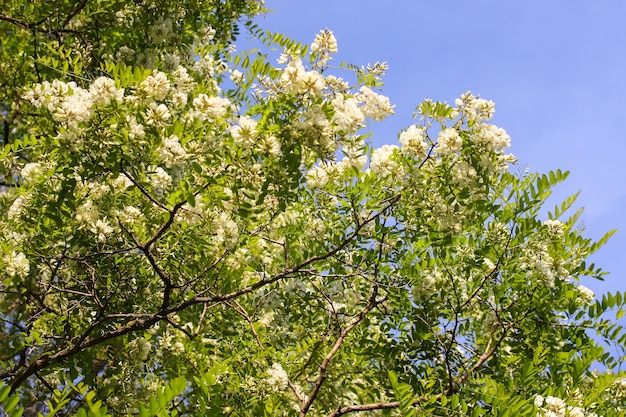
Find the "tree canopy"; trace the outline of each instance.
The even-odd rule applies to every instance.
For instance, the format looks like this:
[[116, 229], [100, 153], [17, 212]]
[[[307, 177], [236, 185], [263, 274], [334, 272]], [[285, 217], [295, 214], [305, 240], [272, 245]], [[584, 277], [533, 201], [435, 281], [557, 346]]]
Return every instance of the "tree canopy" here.
[[[262, 1], [244, 0], [120, 0], [42, 1], [4, 0], [0, 15], [0, 181], [0, 408], [6, 415], [85, 416], [280, 416], [401, 415], [622, 416], [626, 406], [626, 377], [622, 370], [626, 333], [616, 320], [624, 315], [626, 295], [618, 292], [597, 297], [579, 282], [584, 278], [603, 279], [604, 271], [586, 261], [614, 232], [595, 242], [585, 236], [573, 196], [551, 209], [545, 206], [553, 187], [567, 178], [567, 172], [529, 173], [517, 168], [506, 131], [491, 123], [495, 103], [467, 91], [451, 104], [426, 99], [416, 107], [415, 120], [400, 130], [397, 143], [373, 148], [368, 127], [393, 113], [393, 104], [381, 92], [386, 63], [355, 65], [338, 62], [338, 44], [331, 30], [323, 30], [305, 44], [259, 28], [254, 17], [265, 12]], [[243, 35], [255, 39], [259, 48], [237, 52], [235, 40]]]

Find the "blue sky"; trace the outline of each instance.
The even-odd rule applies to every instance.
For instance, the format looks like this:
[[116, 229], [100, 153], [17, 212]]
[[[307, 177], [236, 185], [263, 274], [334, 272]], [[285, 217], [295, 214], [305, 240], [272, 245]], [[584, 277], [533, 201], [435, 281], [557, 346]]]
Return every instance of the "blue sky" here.
[[626, 247], [626, 175], [626, 59], [626, 2], [621, 0], [591, 2], [579, 0], [532, 0], [522, 1], [486, 0], [441, 1], [397, 0], [390, 2], [363, 0], [266, 0], [266, 6], [274, 11], [258, 21], [262, 27], [285, 34], [299, 41], [310, 43], [317, 32], [325, 27], [334, 31], [340, 51], [334, 59], [360, 65], [386, 60], [390, 66], [382, 92], [396, 105], [395, 114], [384, 122], [371, 125], [375, 146], [397, 143], [397, 132], [412, 123], [411, 114], [423, 98], [451, 102], [467, 90], [496, 102], [495, 123], [507, 130], [513, 142], [511, 150], [520, 160], [520, 164], [541, 172], [559, 169], [571, 171], [569, 179], [555, 190], [552, 202], [556, 203], [582, 189], [577, 207], [585, 207], [583, 222], [590, 237], [597, 238], [610, 229], [622, 229], [591, 260], [611, 273], [605, 282], [587, 280], [582, 283], [598, 292], [626, 290], [626, 266], [623, 261]]

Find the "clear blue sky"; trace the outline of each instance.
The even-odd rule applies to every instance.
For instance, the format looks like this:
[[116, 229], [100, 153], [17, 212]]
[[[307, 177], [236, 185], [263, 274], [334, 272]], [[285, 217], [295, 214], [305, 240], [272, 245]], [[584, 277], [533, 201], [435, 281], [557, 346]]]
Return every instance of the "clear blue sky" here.
[[507, 130], [512, 139], [512, 151], [522, 164], [541, 172], [559, 169], [571, 171], [570, 178], [556, 190], [552, 201], [556, 203], [582, 189], [577, 207], [585, 207], [583, 220], [588, 236], [597, 238], [610, 229], [622, 229], [591, 260], [611, 273], [604, 283], [590, 280], [582, 282], [598, 293], [626, 289], [626, 212], [626, 77], [626, 1], [538, 0], [517, 1], [491, 0], [424, 1], [418, 0], [373, 1], [367, 0], [266, 0], [266, 6], [274, 11], [258, 21], [262, 27], [285, 34], [302, 42], [310, 43], [317, 32], [325, 28], [332, 29], [338, 40], [339, 52], [335, 59], [359, 65], [386, 60], [390, 66], [383, 91], [396, 106], [396, 114], [383, 123], [371, 125], [375, 146], [397, 143], [397, 132], [410, 124], [415, 106], [424, 98], [450, 102], [467, 90], [496, 102], [495, 123]]

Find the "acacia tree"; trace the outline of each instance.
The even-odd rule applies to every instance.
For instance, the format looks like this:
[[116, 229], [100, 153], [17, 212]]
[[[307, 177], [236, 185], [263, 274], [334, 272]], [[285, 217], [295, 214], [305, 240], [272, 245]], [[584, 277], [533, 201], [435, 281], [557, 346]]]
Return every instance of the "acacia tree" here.
[[[387, 65], [379, 63], [365, 67], [331, 65], [338, 45], [331, 31], [321, 31], [310, 46], [258, 29], [251, 20], [263, 7], [255, 1], [80, 1], [28, 3], [14, 0], [0, 14], [3, 137], [0, 254], [1, 275], [0, 400], [7, 415], [190, 415], [292, 415], [307, 416], [374, 415], [472, 415], [619, 416], [625, 411], [626, 379], [618, 372], [592, 372], [593, 367], [619, 370], [626, 338], [622, 328], [602, 315], [612, 308], [623, 315], [624, 294], [606, 294], [599, 300], [579, 282], [582, 277], [602, 278], [604, 272], [584, 260], [612, 235], [593, 243], [577, 225], [581, 210], [565, 215], [575, 202], [573, 195], [542, 218], [551, 189], [568, 176], [563, 172], [516, 174], [506, 131], [490, 123], [495, 104], [466, 92], [453, 105], [425, 100], [416, 109], [416, 122], [400, 131], [398, 144], [373, 149], [363, 127], [393, 113], [393, 106], [379, 91]], [[242, 23], [264, 46], [260, 50], [236, 53], [232, 43]], [[285, 50], [275, 65], [265, 52], [276, 45]]]

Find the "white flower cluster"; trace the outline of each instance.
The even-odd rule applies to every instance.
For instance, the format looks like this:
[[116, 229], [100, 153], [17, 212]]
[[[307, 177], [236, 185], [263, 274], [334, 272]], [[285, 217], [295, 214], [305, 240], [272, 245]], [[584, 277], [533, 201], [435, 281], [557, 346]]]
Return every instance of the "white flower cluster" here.
[[320, 32], [315, 38], [311, 46], [311, 51], [317, 54], [317, 64], [320, 66], [325, 66], [331, 58], [330, 57], [331, 54], [337, 53], [338, 49], [337, 45], [337, 41], [332, 31], [327, 29]]
[[268, 377], [267, 382], [273, 389], [277, 391], [281, 391], [287, 388], [289, 379], [287, 374], [280, 363], [273, 363], [271, 367], [267, 371]]
[[111, 225], [107, 217], [100, 218], [100, 214], [97, 208], [91, 199], [89, 199], [83, 204], [77, 207], [75, 218], [80, 228], [84, 228], [95, 234], [98, 241], [102, 242], [106, 242], [107, 237], [116, 230]]
[[7, 219], [12, 220], [19, 221], [22, 217], [29, 205], [29, 197], [24, 195], [19, 195], [13, 202], [9, 208], [7, 212]]
[[468, 91], [455, 100], [455, 104], [458, 108], [458, 111], [469, 120], [478, 121], [490, 120], [495, 112], [495, 106], [494, 102], [473, 96], [471, 92]]
[[534, 404], [539, 410], [536, 417], [587, 417], [583, 408], [572, 406], [568, 406], [565, 401], [557, 397], [551, 396], [544, 397], [540, 395], [535, 396]]
[[554, 220], [550, 219], [543, 222], [543, 223], [548, 229], [548, 234], [553, 237], [559, 237], [563, 235], [564, 233], [564, 227], [563, 223], [557, 220]]
[[335, 124], [338, 131], [349, 134], [356, 133], [360, 128], [364, 126], [363, 121], [364, 123], [365, 116], [359, 108], [359, 101], [353, 97], [346, 98], [345, 94], [337, 93], [331, 103], [334, 108], [334, 116], [333, 121]]
[[80, 87], [74, 82], [65, 83], [58, 80], [36, 84], [24, 94], [24, 98], [37, 108], [46, 108], [50, 113], [53, 119], [70, 127], [77, 127], [79, 123], [89, 120], [92, 114], [93, 105], [108, 105], [112, 100], [121, 101], [124, 95], [124, 90], [116, 88], [115, 81], [106, 77], [100, 77], [93, 81], [88, 91]]
[[591, 303], [594, 299], [595, 298], [595, 294], [592, 290], [587, 287], [583, 285], [577, 285], [576, 288], [580, 296], [580, 300], [584, 303], [587, 304]]
[[148, 33], [151, 39], [155, 44], [164, 43], [168, 42], [172, 38], [174, 34], [172, 28], [172, 23], [171, 19], [159, 17], [153, 24], [150, 28]]
[[417, 125], [411, 125], [408, 129], [400, 134], [399, 139], [402, 149], [402, 151], [421, 158], [426, 156], [426, 154], [428, 147], [425, 134], [426, 129]]
[[193, 117], [198, 120], [202, 121], [209, 120], [214, 120], [222, 118], [226, 116], [231, 105], [230, 101], [228, 99], [220, 97], [210, 97], [205, 94], [199, 94], [193, 101], [194, 110]]
[[437, 145], [438, 152], [442, 155], [451, 155], [460, 151], [462, 146], [462, 139], [456, 129], [452, 128], [447, 128], [438, 133], [438, 147]]
[[186, 151], [181, 144], [179, 139], [177, 135], [172, 135], [163, 140], [162, 144], [157, 150], [158, 153], [161, 159], [164, 163], [165, 167], [171, 168], [183, 162], [187, 159], [188, 155]]
[[6, 273], [11, 277], [18, 277], [23, 278], [27, 276], [30, 271], [30, 266], [29, 262], [24, 253], [20, 252], [13, 251], [5, 256], [4, 260], [6, 264]]
[[394, 114], [394, 106], [390, 104], [390, 102], [388, 98], [372, 91], [369, 87], [363, 85], [360, 89], [360, 94], [357, 95], [357, 99], [365, 105], [361, 108], [365, 117], [367, 117], [377, 121], [382, 121], [389, 115]]
[[279, 81], [287, 94], [292, 94], [296, 95], [303, 94], [308, 94], [314, 97], [320, 97], [325, 86], [324, 76], [319, 71], [307, 71], [301, 61], [300, 57], [292, 57], [286, 67], [283, 71]]
[[372, 154], [370, 164], [371, 172], [376, 175], [380, 175], [385, 176], [399, 173], [400, 167], [396, 161], [392, 159], [395, 151], [400, 148], [394, 145], [383, 145], [383, 146], [374, 150]]
[[143, 336], [138, 338], [134, 339], [130, 342], [128, 348], [129, 352], [129, 356], [133, 361], [137, 361], [144, 362], [148, 357], [149, 353], [151, 349], [151, 345]]

